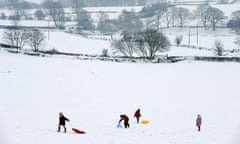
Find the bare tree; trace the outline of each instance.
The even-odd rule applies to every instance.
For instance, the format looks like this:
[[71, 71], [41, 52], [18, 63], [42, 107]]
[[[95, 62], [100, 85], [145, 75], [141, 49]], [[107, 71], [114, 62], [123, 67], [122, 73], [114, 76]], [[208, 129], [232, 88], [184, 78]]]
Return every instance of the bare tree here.
[[208, 8], [209, 8], [211, 7], [207, 4], [202, 4], [198, 6], [196, 11], [194, 12], [196, 17], [200, 19], [205, 29], [206, 28], [207, 28], [208, 17], [209, 17], [207, 12]]
[[170, 44], [170, 43], [167, 37], [162, 33], [155, 30], [152, 30], [148, 29], [146, 30], [141, 32], [133, 33], [135, 34], [129, 33], [125, 33], [122, 38], [121, 40], [117, 40], [112, 43], [113, 49], [117, 51], [115, 52], [120, 52], [124, 55], [128, 56], [132, 56], [135, 54], [139, 56], [142, 56], [150, 58], [154, 58], [157, 52], [164, 52], [169, 50]]
[[128, 41], [119, 40], [115, 40], [111, 43], [111, 47], [113, 48], [113, 53], [120, 53], [124, 55], [125, 56], [127, 56], [132, 57], [134, 52], [133, 47], [134, 49], [133, 44]]
[[64, 27], [65, 23], [65, 14], [63, 6], [59, 3], [54, 1], [45, 1], [43, 5], [47, 8], [47, 14], [50, 16], [54, 23], [56, 28], [58, 28], [63, 29], [65, 26]]
[[188, 9], [180, 7], [176, 8], [176, 14], [179, 25], [179, 27], [183, 27], [184, 25], [187, 21], [188, 20], [190, 19], [192, 15], [190, 11]]
[[167, 11], [168, 5], [169, 4], [158, 3], [160, 4], [156, 4], [153, 6], [155, 11], [156, 17], [156, 23], [157, 29], [158, 31], [161, 26], [161, 19], [166, 11]]
[[10, 9], [14, 12], [13, 13], [9, 18], [13, 21], [13, 24], [17, 27], [19, 23], [19, 22], [21, 19], [25, 14], [25, 10], [24, 10], [22, 6], [21, 8], [21, 2], [18, 0], [9, 0], [8, 2], [9, 4], [7, 5], [11, 6], [8, 8]]
[[163, 18], [163, 19], [166, 24], [166, 25], [168, 29], [172, 20], [172, 13], [171, 8], [168, 8], [166, 12], [164, 13]]
[[76, 14], [76, 18], [78, 25], [81, 23], [81, 12], [84, 10], [82, 9], [84, 5], [83, 4], [81, 0], [71, 0], [71, 5], [73, 13]]
[[3, 37], [6, 42], [12, 46], [17, 47], [18, 50], [23, 48], [24, 46], [27, 42], [30, 36], [29, 32], [26, 30], [19, 30], [13, 29], [15, 30], [8, 30], [4, 31]]
[[98, 16], [98, 20], [97, 29], [102, 32], [105, 33], [109, 33], [109, 32], [111, 33], [117, 31], [116, 24], [116, 20], [110, 19], [109, 20], [109, 15], [104, 12], [101, 11]]
[[143, 34], [145, 45], [147, 47], [148, 53], [148, 57], [153, 58], [157, 52], [163, 52], [168, 51], [170, 46], [170, 42], [166, 36], [163, 33], [153, 30], [148, 29], [144, 31]]
[[71, 4], [74, 14], [76, 14], [77, 25], [77, 29], [79, 30], [83, 29], [87, 30], [91, 30], [94, 29], [93, 21], [90, 15], [87, 11], [83, 9], [83, 5], [84, 6], [81, 0], [72, 0], [71, 3]]
[[171, 7], [170, 9], [171, 13], [171, 17], [172, 27], [175, 27], [175, 22], [177, 18], [177, 11], [175, 7]]
[[32, 47], [34, 51], [37, 51], [45, 45], [46, 35], [45, 37], [44, 33], [37, 29], [36, 29], [32, 31], [31, 31], [30, 35], [29, 42], [28, 42], [31, 47]]
[[139, 13], [142, 17], [147, 18], [148, 22], [147, 23], [149, 29], [149, 25], [150, 26], [155, 29], [158, 30], [161, 28], [161, 23], [165, 13], [169, 7], [170, 7], [172, 6], [166, 3], [153, 3], [155, 4], [145, 6], [140, 13]]
[[124, 10], [119, 16], [117, 22], [117, 27], [121, 30], [119, 31], [131, 33], [135, 33], [139, 31], [141, 31], [142, 27], [143, 27], [143, 23], [141, 21], [139, 17], [138, 17], [136, 12], [132, 11], [129, 12], [129, 11]]
[[216, 29], [216, 24], [220, 21], [224, 19], [224, 14], [220, 9], [211, 7], [207, 9], [208, 21], [210, 23], [211, 23], [212, 30], [215, 31]]

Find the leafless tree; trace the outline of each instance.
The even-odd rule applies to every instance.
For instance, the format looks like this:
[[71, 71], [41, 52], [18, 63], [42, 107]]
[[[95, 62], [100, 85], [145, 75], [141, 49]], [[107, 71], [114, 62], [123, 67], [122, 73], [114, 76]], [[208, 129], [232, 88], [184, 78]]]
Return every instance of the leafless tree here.
[[220, 9], [211, 7], [207, 9], [208, 21], [211, 25], [213, 31], [217, 30], [216, 29], [216, 24], [222, 20], [224, 19], [224, 14]]
[[164, 52], [169, 50], [170, 44], [170, 43], [167, 37], [162, 33], [155, 30], [153, 30], [147, 29], [147, 30], [140, 32], [135, 33], [133, 34], [125, 33], [122, 39], [121, 40], [117, 40], [112, 43], [113, 48], [118, 52], [122, 53], [124, 55], [128, 56], [132, 56], [135, 54], [139, 56], [147, 57], [150, 58], [154, 58], [157, 52]]
[[37, 51], [45, 45], [46, 35], [45, 37], [44, 33], [37, 29], [36, 29], [32, 31], [31, 30], [30, 35], [29, 42], [28, 42], [31, 47], [32, 47], [34, 51]]
[[148, 57], [153, 58], [157, 52], [163, 52], [168, 51], [170, 46], [170, 42], [168, 38], [162, 33], [154, 30], [153, 30], [148, 29], [143, 32], [143, 36], [146, 48], [147, 48], [148, 53]]
[[72, 0], [71, 3], [72, 9], [75, 15], [76, 15], [77, 24], [77, 28], [80, 32], [80, 29], [88, 29], [86, 30], [94, 29], [93, 21], [90, 15], [87, 11], [83, 9], [83, 5], [84, 6], [81, 0]]
[[65, 23], [65, 14], [63, 6], [59, 3], [51, 0], [49, 1], [45, 1], [43, 5], [47, 8], [46, 11], [46, 13], [50, 16], [54, 23], [56, 28], [58, 28], [63, 29], [65, 26], [64, 27]]
[[190, 19], [192, 15], [190, 11], [188, 9], [180, 7], [176, 8], [176, 14], [179, 25], [179, 27], [183, 27], [184, 25], [187, 21], [188, 20]]
[[171, 17], [172, 27], [175, 27], [175, 23], [177, 18], [177, 11], [175, 7], [171, 7], [170, 9], [171, 13]]
[[207, 28], [208, 17], [209, 17], [207, 12], [208, 8], [209, 8], [211, 7], [207, 4], [202, 4], [198, 6], [196, 11], [194, 12], [196, 17], [200, 19], [205, 29], [206, 28]]
[[173, 7], [172, 6], [166, 3], [153, 3], [155, 4], [145, 6], [140, 13], [141, 13], [140, 15], [145, 18], [148, 18], [147, 21], [148, 28], [152, 27], [150, 28], [158, 30], [161, 28], [161, 23], [165, 13], [169, 7]]
[[30, 37], [30, 33], [26, 30], [19, 30], [15, 29], [13, 30], [8, 30], [4, 31], [3, 36], [4, 40], [9, 44], [12, 46], [17, 47], [17, 49], [22, 49], [27, 42]]
[[83, 4], [81, 0], [71, 0], [71, 4], [72, 10], [74, 13], [75, 15], [76, 13], [76, 18], [77, 22], [79, 22], [81, 18], [81, 12], [83, 11], [82, 7], [83, 9]]
[[117, 20], [115, 19], [110, 19], [108, 14], [107, 14], [104, 12], [100, 12], [98, 16], [98, 20], [97, 29], [102, 32], [105, 33], [112, 33], [117, 31]]
[[120, 53], [124, 55], [125, 56], [127, 56], [132, 57], [134, 52], [133, 48], [134, 48], [132, 43], [130, 43], [127, 41], [119, 40], [115, 40], [111, 43], [111, 47], [113, 48], [114, 53]]
[[166, 12], [164, 13], [163, 18], [163, 19], [166, 24], [166, 25], [168, 29], [172, 20], [172, 13], [171, 8], [168, 8]]
[[11, 10], [12, 10], [13, 13], [12, 14], [9, 18], [12, 20], [13, 24], [17, 27], [19, 23], [19, 22], [23, 16], [24, 16], [26, 12], [24, 8], [23, 10], [23, 8], [20, 1], [18, 0], [10, 0], [7, 2], [10, 7], [7, 7]]

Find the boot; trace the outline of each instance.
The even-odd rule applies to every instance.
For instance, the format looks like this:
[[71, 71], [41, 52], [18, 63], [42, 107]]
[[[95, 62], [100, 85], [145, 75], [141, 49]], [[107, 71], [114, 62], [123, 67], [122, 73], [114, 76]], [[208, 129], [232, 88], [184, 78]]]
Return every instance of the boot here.
[[64, 133], [68, 132], [67, 131], [65, 127], [64, 129]]
[[59, 126], [57, 132], [60, 132], [60, 128]]

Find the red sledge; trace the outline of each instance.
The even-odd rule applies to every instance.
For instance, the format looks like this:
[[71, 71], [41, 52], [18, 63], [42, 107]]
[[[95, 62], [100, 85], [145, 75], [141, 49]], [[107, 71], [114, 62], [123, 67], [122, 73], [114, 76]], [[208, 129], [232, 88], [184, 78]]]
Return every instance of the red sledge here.
[[86, 132], [81, 130], [75, 129], [77, 128], [72, 128], [72, 129], [75, 133], [82, 134], [86, 134]]

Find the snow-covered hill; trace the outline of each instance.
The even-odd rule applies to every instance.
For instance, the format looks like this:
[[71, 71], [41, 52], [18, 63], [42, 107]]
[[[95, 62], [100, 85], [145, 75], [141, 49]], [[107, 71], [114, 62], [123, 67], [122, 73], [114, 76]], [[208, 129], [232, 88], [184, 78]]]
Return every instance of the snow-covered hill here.
[[[124, 143], [139, 144], [159, 143], [170, 144], [239, 144], [240, 124], [240, 117], [238, 113], [240, 108], [239, 101], [240, 101], [238, 84], [240, 80], [239, 74], [240, 70], [238, 63], [187, 63], [187, 62], [175, 64], [140, 64], [120, 63], [93, 61], [86, 61], [58, 58], [48, 58], [34, 57], [5, 53], [1, 50], [0, 55], [0, 86], [1, 90], [0, 99], [1, 126], [0, 131], [0, 144], [55, 144], [78, 143], [105, 144], [120, 144]], [[63, 111], [66, 116], [71, 120], [67, 125], [68, 133], [57, 133], [58, 112]], [[117, 129], [116, 127], [119, 117], [122, 112], [128, 114], [130, 118], [130, 129]], [[137, 124], [133, 118], [133, 114], [137, 108], [141, 108], [143, 117], [151, 122], [147, 125]], [[201, 133], [196, 131], [195, 124], [195, 119], [197, 114], [201, 114], [203, 118], [203, 125]], [[69, 129], [73, 127], [87, 131], [87, 135], [79, 135], [74, 133]]]

